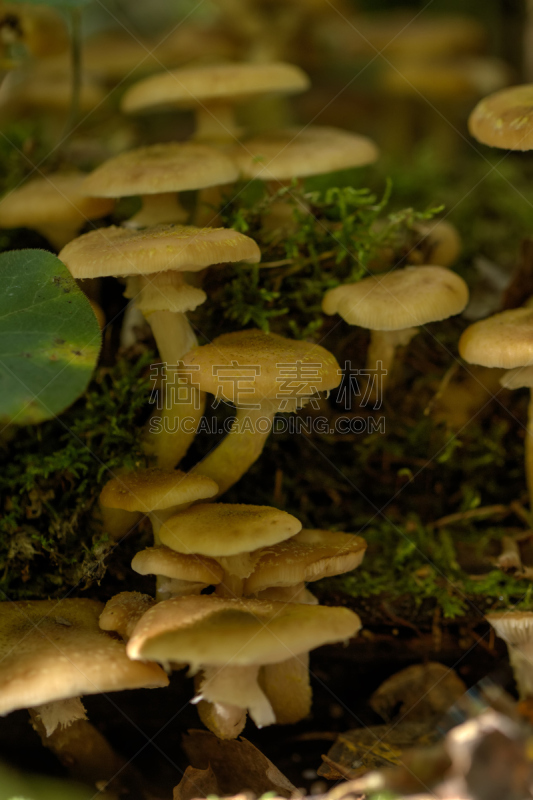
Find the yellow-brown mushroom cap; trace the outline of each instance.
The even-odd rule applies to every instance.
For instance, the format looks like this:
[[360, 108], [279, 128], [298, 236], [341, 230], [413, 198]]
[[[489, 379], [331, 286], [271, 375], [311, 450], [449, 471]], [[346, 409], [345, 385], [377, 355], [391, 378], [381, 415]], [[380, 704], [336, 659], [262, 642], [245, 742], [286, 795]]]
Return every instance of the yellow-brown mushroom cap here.
[[[288, 397], [291, 390], [293, 398], [301, 398], [334, 388], [340, 384], [341, 370], [334, 356], [324, 348], [319, 345], [299, 340], [291, 340], [278, 335], [257, 330], [247, 330], [222, 335], [214, 339], [210, 344], [193, 348], [183, 359], [185, 366], [199, 365], [200, 369], [193, 379], [202, 389], [230, 402], [257, 403], [265, 399]], [[227, 380], [229, 366], [233, 377], [240, 380]]]
[[214, 264], [240, 261], [255, 263], [260, 261], [260, 252], [256, 243], [250, 238], [231, 229], [219, 228], [197, 228], [193, 226], [169, 225], [160, 225], [149, 229], [135, 230], [114, 226], [94, 230], [75, 239], [62, 249], [59, 256], [75, 278], [82, 279], [95, 277], [149, 274], [166, 270], [198, 271]]
[[229, 157], [215, 148], [207, 145], [191, 142], [185, 143], [162, 143], [139, 148], [119, 155], [107, 161], [94, 170], [84, 181], [83, 188], [87, 195], [105, 197], [119, 197], [187, 191], [234, 182], [238, 176], [237, 167]]
[[124, 645], [101, 631], [98, 625], [98, 619], [104, 604], [88, 599], [68, 599], [59, 601], [6, 602], [1, 604], [0, 623], [0, 715], [7, 714], [16, 709], [32, 707], [83, 695], [138, 688], [154, 688], [168, 685], [168, 677], [155, 663], [134, 663], [127, 657]]
[[[60, 113], [65, 112], [70, 108], [72, 87], [69, 75], [54, 75], [37, 67], [19, 74], [19, 69], [8, 74], [3, 83], [0, 95], [0, 108], [9, 113], [31, 112], [37, 110], [46, 113], [56, 111]], [[80, 89], [79, 103], [81, 112], [88, 113], [99, 108], [106, 101], [106, 95], [103, 89], [95, 82], [86, 78], [82, 82]]]
[[473, 323], [463, 333], [458, 344], [460, 356], [470, 363], [488, 367], [501, 367], [507, 369], [525, 366], [533, 365], [533, 309], [527, 308], [520, 308], [504, 311], [486, 319]]
[[202, 595], [193, 597], [175, 598], [158, 603], [140, 619], [127, 646], [128, 656], [133, 659], [151, 659], [165, 663], [171, 661], [188, 662], [194, 670], [202, 665], [241, 666], [276, 663], [325, 644], [345, 640], [354, 635], [361, 628], [358, 616], [348, 609], [264, 601], [249, 599], [230, 599]]
[[400, 330], [448, 318], [463, 311], [468, 301], [468, 288], [464, 280], [450, 270], [437, 266], [420, 266], [396, 270], [381, 276], [372, 276], [353, 284], [342, 285], [327, 292], [323, 300], [322, 306], [325, 313], [330, 314], [339, 313], [348, 323], [372, 330]]
[[292, 128], [254, 137], [231, 148], [230, 154], [237, 164], [243, 177], [250, 179], [257, 178], [264, 180], [281, 180], [325, 173], [360, 166], [374, 162], [378, 158], [379, 150], [372, 140], [366, 137], [331, 127], [310, 126], [304, 129]]
[[363, 558], [367, 543], [359, 536], [344, 533], [321, 530], [310, 530], [306, 529], [289, 539], [266, 549], [261, 554], [253, 572], [246, 580], [244, 586], [244, 595], [254, 594], [268, 587], [292, 586], [305, 581], [313, 581], [347, 572], [358, 567]]
[[107, 198], [88, 197], [83, 191], [82, 186], [85, 176], [81, 173], [55, 174], [31, 179], [20, 187], [10, 192], [0, 200], [0, 227], [6, 228], [63, 223], [80, 222], [80, 228], [83, 221], [105, 216], [113, 210], [114, 201]]
[[202, 475], [186, 473], [179, 470], [164, 470], [153, 468], [129, 472], [112, 479], [104, 486], [100, 495], [100, 503], [106, 507], [148, 513], [190, 503], [215, 496], [218, 491], [218, 486], [212, 479]]
[[196, 505], [173, 516], [165, 522], [159, 533], [162, 542], [172, 549], [182, 553], [194, 553], [214, 557], [231, 556], [254, 551], [262, 547], [275, 544], [293, 536], [301, 530], [301, 522], [288, 513], [269, 506], [259, 506], [240, 504], [211, 503]]
[[270, 63], [226, 64], [174, 70], [151, 76], [136, 84], [123, 95], [121, 106], [122, 110], [127, 113], [137, 112], [156, 107], [172, 106], [190, 108], [204, 101], [244, 99], [263, 93], [291, 93], [306, 90], [309, 85], [309, 79], [299, 67], [281, 62]]
[[149, 575], [153, 574], [176, 579], [213, 585], [217, 585], [222, 581], [224, 574], [222, 567], [213, 559], [205, 556], [181, 553], [165, 546], [147, 548], [137, 553], [134, 557], [131, 564], [133, 570], [142, 575]]
[[99, 621], [99, 626], [102, 630], [116, 632], [125, 640], [129, 639], [132, 631], [139, 620], [156, 602], [153, 597], [139, 592], [131, 592], [125, 591], [113, 596], [107, 603], [100, 614]]
[[486, 97], [478, 103], [470, 115], [468, 123], [470, 133], [479, 141], [491, 146], [514, 150], [529, 150], [533, 148], [533, 84], [526, 84], [506, 88]]

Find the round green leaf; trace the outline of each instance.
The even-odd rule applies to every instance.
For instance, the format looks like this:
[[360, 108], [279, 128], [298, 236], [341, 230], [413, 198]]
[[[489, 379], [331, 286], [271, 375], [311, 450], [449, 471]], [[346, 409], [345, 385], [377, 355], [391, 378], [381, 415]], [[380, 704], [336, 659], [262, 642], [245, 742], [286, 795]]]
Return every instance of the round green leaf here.
[[85, 390], [97, 361], [101, 343], [101, 334], [97, 321], [89, 303], [62, 262], [51, 253], [36, 249], [2, 252], [0, 259], [0, 423], [31, 424], [53, 417], [65, 409]]

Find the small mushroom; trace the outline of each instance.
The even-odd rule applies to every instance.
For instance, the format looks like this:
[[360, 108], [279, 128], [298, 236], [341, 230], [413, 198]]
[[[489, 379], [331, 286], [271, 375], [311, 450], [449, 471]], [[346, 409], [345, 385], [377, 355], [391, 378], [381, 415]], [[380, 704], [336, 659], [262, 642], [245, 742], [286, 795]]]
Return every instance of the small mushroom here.
[[495, 630], [497, 635], [506, 642], [508, 649], [510, 662], [512, 667], [519, 694], [522, 699], [533, 697], [533, 612], [508, 610], [501, 612], [493, 612], [485, 616], [487, 620]]
[[162, 107], [193, 108], [196, 114], [195, 141], [231, 141], [240, 134], [234, 116], [234, 108], [238, 103], [262, 94], [287, 94], [302, 91], [309, 87], [309, 79], [299, 67], [281, 62], [222, 64], [199, 67], [189, 67], [158, 74], [142, 80], [127, 90], [122, 99], [121, 108], [126, 113], [145, 112]]
[[159, 531], [160, 541], [178, 553], [193, 554], [210, 557], [223, 567], [224, 575], [215, 592], [224, 596], [241, 596], [243, 592], [243, 581], [251, 575], [262, 552], [261, 548], [270, 547], [293, 537], [301, 530], [301, 523], [294, 517], [286, 512], [271, 507], [240, 504], [209, 503], [211, 504], [198, 504], [168, 518]]
[[188, 217], [187, 212], [179, 203], [176, 193], [234, 182], [238, 175], [238, 170], [229, 157], [210, 146], [192, 142], [157, 144], [139, 148], [119, 155], [103, 163], [86, 178], [82, 189], [90, 196], [119, 198], [134, 195], [141, 195], [143, 208], [127, 221], [126, 226], [136, 228], [169, 223], [184, 223]]
[[468, 288], [463, 279], [449, 270], [439, 266], [428, 265], [394, 270], [384, 275], [367, 277], [357, 283], [341, 285], [327, 292], [323, 299], [322, 308], [327, 315], [337, 313], [351, 325], [357, 325], [371, 330], [371, 340], [367, 360], [368, 368], [375, 371], [381, 361], [382, 389], [392, 368], [397, 345], [406, 346], [418, 331], [418, 326], [450, 317], [463, 311], [468, 301]]
[[320, 391], [329, 391], [340, 384], [341, 370], [334, 356], [318, 344], [288, 339], [275, 334], [267, 334], [259, 330], [247, 330], [218, 336], [210, 344], [195, 348], [185, 355], [183, 362], [186, 367], [199, 368], [194, 378], [201, 390], [237, 406], [236, 418], [228, 435], [204, 460], [194, 467], [192, 472], [212, 477], [219, 486], [219, 496], [239, 480], [260, 455], [272, 427], [274, 417], [277, 412], [289, 412], [297, 409]]
[[63, 174], [57, 173], [32, 179], [5, 195], [0, 201], [0, 228], [14, 228], [25, 227], [38, 231], [58, 250], [77, 236], [80, 229], [90, 220], [103, 217], [112, 212], [115, 204], [113, 200], [106, 198], [88, 197], [82, 187], [85, 176], [77, 171]]
[[[147, 548], [137, 553], [132, 560], [131, 566], [134, 571], [142, 575], [156, 575], [168, 580], [160, 580], [157, 590], [157, 600], [164, 600], [172, 597], [190, 594], [200, 594], [202, 590], [210, 586], [216, 586], [224, 580], [224, 571], [214, 558], [193, 554], [185, 554], [164, 546]], [[167, 525], [163, 525], [163, 531]]]
[[513, 150], [525, 151], [533, 149], [533, 84], [524, 84], [506, 88], [496, 92], [481, 100], [476, 106], [470, 115], [468, 123], [470, 133], [479, 141], [490, 146]]

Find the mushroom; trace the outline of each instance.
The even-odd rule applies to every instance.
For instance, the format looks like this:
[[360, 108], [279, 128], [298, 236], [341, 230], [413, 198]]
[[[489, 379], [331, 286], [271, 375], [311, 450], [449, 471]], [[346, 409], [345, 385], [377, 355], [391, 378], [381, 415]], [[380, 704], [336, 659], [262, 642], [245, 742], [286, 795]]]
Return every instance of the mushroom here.
[[[262, 551], [250, 576], [244, 581], [243, 595], [257, 595], [263, 599], [279, 599], [268, 593], [273, 588], [291, 588], [297, 593], [304, 583], [318, 580], [351, 571], [361, 564], [366, 548], [366, 542], [359, 536], [345, 533], [314, 529], [304, 529], [291, 538], [269, 547]], [[287, 600], [292, 599], [287, 591]], [[298, 602], [296, 594], [294, 602]]]
[[217, 585], [216, 593], [225, 596], [241, 596], [243, 592], [243, 581], [251, 575], [262, 552], [261, 548], [270, 547], [291, 538], [301, 530], [301, 523], [292, 515], [272, 507], [237, 504], [212, 503], [208, 504], [198, 504], [168, 518], [159, 531], [160, 541], [178, 553], [203, 555], [215, 560], [223, 568], [223, 580]]
[[[533, 309], [528, 306], [501, 312], [486, 319], [473, 323], [463, 333], [458, 344], [460, 356], [467, 362], [487, 367], [500, 367], [511, 371], [504, 374], [499, 382], [506, 388], [513, 389], [528, 386], [533, 394]], [[530, 500], [530, 508], [533, 509], [533, 400], [530, 399], [526, 432], [525, 453], [526, 476]]]
[[533, 84], [524, 84], [503, 89], [490, 95], [479, 102], [471, 113], [468, 123], [470, 133], [479, 141], [490, 146], [513, 150], [525, 151], [533, 149]]
[[[140, 575], [156, 575], [167, 580], [160, 580], [157, 589], [157, 600], [163, 600], [171, 597], [189, 594], [200, 594], [206, 587], [219, 585], [224, 580], [224, 571], [214, 558], [210, 558], [194, 554], [185, 554], [164, 546], [147, 548], [137, 553], [131, 563], [132, 569]], [[166, 523], [159, 532], [166, 530]]]
[[80, 696], [137, 688], [156, 688], [168, 685], [168, 679], [163, 670], [154, 663], [134, 663], [128, 658], [123, 644], [101, 631], [98, 626], [98, 619], [104, 604], [88, 599], [65, 599], [65, 600], [6, 602], [0, 604], [0, 715], [5, 715], [17, 709], [28, 708], [34, 725], [44, 743], [84, 779], [108, 781], [123, 767], [123, 763], [95, 728], [87, 722]]
[[35, 58], [42, 58], [64, 52], [68, 49], [69, 42], [68, 33], [64, 17], [53, 8], [42, 5], [35, 5], [31, 3], [2, 3], [0, 11], [0, 41], [2, 45], [23, 45], [31, 56]]
[[125, 296], [135, 297], [136, 305], [141, 309], [151, 325], [162, 360], [170, 365], [177, 365], [181, 357], [197, 342], [185, 315], [185, 311], [193, 309], [205, 300], [205, 293], [187, 284], [182, 276], [185, 271], [198, 271], [214, 264], [239, 261], [254, 263], [260, 260], [259, 248], [252, 239], [231, 229], [217, 228], [196, 228], [192, 226], [160, 226], [140, 231], [113, 226], [96, 230], [79, 237], [64, 247], [59, 256], [75, 278], [82, 279], [107, 276], [129, 277]]
[[155, 599], [143, 593], [125, 591], [113, 596], [106, 604], [99, 618], [99, 627], [105, 631], [118, 633], [123, 640], [127, 641], [140, 618], [156, 603]]
[[495, 630], [496, 634], [506, 642], [510, 661], [521, 700], [533, 696], [533, 612], [508, 610], [501, 612], [492, 612], [486, 615], [487, 620]]
[[160, 224], [185, 222], [188, 215], [177, 199], [177, 192], [195, 190], [233, 182], [237, 179], [238, 170], [228, 156], [207, 145], [190, 142], [157, 144], [139, 148], [119, 155], [103, 163], [86, 178], [83, 187], [84, 191], [91, 196], [116, 198], [137, 195], [142, 196], [142, 209], [126, 222], [127, 227], [143, 227]]
[[[169, 599], [157, 604], [140, 619], [127, 645], [128, 656], [133, 659], [149, 659], [165, 664], [172, 662], [187, 662], [193, 675], [203, 671], [198, 681], [198, 693], [193, 702], [202, 702], [201, 715], [203, 720], [220, 738], [234, 738], [242, 730], [247, 709], [258, 727], [276, 722], [270, 702], [259, 686], [258, 675], [261, 666], [289, 661], [320, 645], [348, 639], [358, 631], [361, 622], [356, 614], [347, 609], [229, 598], [201, 595]], [[306, 685], [301, 688], [306, 699], [310, 695]], [[299, 682], [294, 682], [293, 691], [298, 691]]]
[[24, 227], [36, 230], [42, 235], [58, 250], [73, 239], [89, 220], [100, 218], [110, 214], [114, 207], [114, 200], [101, 197], [88, 197], [82, 187], [85, 175], [77, 171], [63, 174], [57, 173], [32, 179], [5, 195], [0, 201], [0, 228], [15, 228]]
[[270, 93], [293, 93], [308, 89], [309, 79], [299, 67], [281, 62], [258, 64], [223, 64], [179, 69], [151, 76], [139, 82], [126, 91], [122, 99], [121, 108], [126, 113], [144, 112], [161, 107], [194, 108], [196, 115], [195, 141], [230, 141], [238, 136], [239, 130], [234, 118], [234, 108], [236, 104], [258, 95]]
[[322, 307], [326, 315], [337, 313], [351, 325], [357, 325], [371, 330], [371, 338], [366, 365], [382, 379], [381, 387], [382, 391], [393, 364], [397, 346], [406, 346], [418, 332], [418, 326], [450, 317], [463, 311], [468, 301], [468, 288], [463, 279], [449, 270], [439, 266], [427, 265], [396, 270], [383, 275], [365, 278], [357, 283], [341, 285], [328, 291], [323, 298]]
[[[292, 179], [321, 174], [365, 165], [374, 162], [380, 153], [373, 141], [366, 137], [331, 127], [309, 126], [304, 129], [292, 128], [276, 131], [246, 139], [244, 143], [235, 145], [228, 151], [238, 166], [242, 177], [246, 179], [258, 179], [266, 181], [269, 191], [274, 192], [281, 186], [290, 185]], [[271, 205], [265, 224], [268, 228], [294, 226], [292, 207], [281, 199]]]
[[257, 459], [261, 453], [272, 426], [275, 413], [281, 411], [287, 412], [296, 410], [319, 391], [329, 391], [340, 384], [341, 370], [334, 356], [319, 345], [303, 341], [290, 340], [278, 335], [255, 330], [247, 330], [222, 335], [214, 339], [210, 344], [195, 348], [185, 355], [183, 362], [186, 367], [200, 368], [193, 378], [201, 390], [212, 393], [218, 398], [237, 406], [236, 418], [229, 433], [221, 443], [193, 468], [192, 472], [212, 477], [218, 485], [220, 496], [241, 477]]

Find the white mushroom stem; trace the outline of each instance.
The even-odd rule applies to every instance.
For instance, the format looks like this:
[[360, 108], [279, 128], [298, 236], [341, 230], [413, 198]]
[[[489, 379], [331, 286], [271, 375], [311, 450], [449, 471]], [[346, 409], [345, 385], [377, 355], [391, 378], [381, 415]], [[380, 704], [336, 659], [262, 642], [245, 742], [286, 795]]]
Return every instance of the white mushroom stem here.
[[142, 206], [139, 211], [124, 223], [124, 227], [135, 228], [141, 228], [153, 226], [160, 224], [180, 223], [182, 224], [187, 221], [189, 214], [181, 204], [177, 193], [173, 193], [152, 194], [142, 196]]
[[233, 105], [229, 102], [218, 102], [208, 103], [204, 102], [196, 107], [196, 130], [194, 136], [194, 141], [213, 142], [233, 142], [239, 138], [241, 134], [241, 129], [236, 123]]
[[41, 705], [32, 709], [33, 717], [38, 718], [44, 728], [47, 737], [51, 736], [57, 728], [63, 727], [67, 727], [77, 720], [87, 720], [86, 711], [79, 697], [74, 697]]
[[309, 653], [304, 653], [282, 662], [266, 665], [261, 668], [259, 682], [272, 706], [278, 724], [293, 724], [303, 719], [309, 715], [311, 709], [312, 693], [309, 674]]
[[201, 682], [198, 695], [193, 701], [205, 700], [215, 705], [230, 706], [248, 710], [250, 716], [259, 728], [276, 722], [275, 714], [267, 697], [260, 687], [258, 681], [259, 665], [243, 666], [226, 665], [228, 666], [203, 667], [203, 678]]
[[206, 588], [207, 584], [181, 579], [159, 576], [156, 591], [156, 599], [158, 602], [169, 599], [173, 597], [178, 597], [195, 594], [199, 595], [204, 588]]
[[237, 408], [236, 417], [229, 432], [219, 445], [213, 449], [203, 461], [193, 467], [191, 472], [212, 478], [219, 486], [218, 498], [240, 479], [260, 456], [271, 430], [276, 410], [268, 400], [257, 409], [245, 408]]
[[146, 425], [143, 443], [144, 452], [154, 460], [155, 465], [159, 468], [167, 470], [174, 469], [184, 457], [193, 441], [205, 409], [205, 395], [193, 386], [189, 386], [185, 398], [181, 398], [175, 387], [165, 384], [165, 399], [162, 410], [155, 412]]
[[417, 327], [405, 328], [407, 329], [388, 331], [372, 330], [367, 356], [367, 370], [371, 371], [369, 378], [372, 382], [371, 397], [376, 398], [383, 392], [393, 366], [395, 358], [396, 348], [400, 346], [407, 346], [419, 331]]
[[216, 586], [215, 593], [220, 596], [225, 597], [243, 597], [244, 580], [251, 575], [263, 551], [260, 549], [251, 552], [241, 553], [233, 556], [215, 557], [217, 562], [221, 565], [224, 570], [224, 576], [222, 582]]

